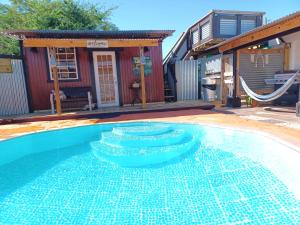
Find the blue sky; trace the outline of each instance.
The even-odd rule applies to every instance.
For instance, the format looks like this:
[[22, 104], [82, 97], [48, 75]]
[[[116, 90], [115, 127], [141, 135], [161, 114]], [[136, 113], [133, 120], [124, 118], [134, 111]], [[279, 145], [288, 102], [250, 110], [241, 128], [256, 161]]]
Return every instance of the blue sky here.
[[[125, 29], [173, 29], [177, 31], [172, 36], [166, 39], [163, 44], [163, 53], [166, 54], [176, 41], [182, 32], [183, 32], [191, 25], [206, 14], [212, 9], [242, 10], [255, 11], [261, 11], [266, 12], [266, 17], [271, 21], [296, 11], [300, 9], [300, 0], [286, 0], [282, 1], [276, 0], [184, 0], [149, 0], [145, 1], [141, 0], [107, 0], [105, 6], [112, 6], [114, 5], [119, 7], [113, 13], [112, 21], [122, 30]], [[94, 2], [99, 2], [98, 0], [94, 0]]]
[[[113, 23], [115, 23], [120, 30], [133, 29], [169, 29], [176, 30], [172, 37], [166, 39], [163, 44], [163, 52], [165, 56], [182, 32], [183, 32], [192, 24], [208, 13], [211, 9], [261, 11], [266, 12], [265, 16], [271, 21], [296, 11], [300, 9], [300, 0], [89, 0], [95, 3], [104, 4], [106, 7], [117, 6], [119, 7], [114, 11], [111, 19]], [[0, 0], [2, 2], [8, 2], [8, 0]], [[81, 1], [89, 1], [87, 0], [78, 0]]]

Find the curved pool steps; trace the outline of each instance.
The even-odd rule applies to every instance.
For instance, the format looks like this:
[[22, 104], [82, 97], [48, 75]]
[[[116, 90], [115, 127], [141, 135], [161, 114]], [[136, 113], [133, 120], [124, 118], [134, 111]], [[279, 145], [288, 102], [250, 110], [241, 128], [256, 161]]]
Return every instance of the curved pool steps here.
[[174, 130], [162, 133], [163, 134], [157, 135], [159, 134], [153, 135], [151, 132], [151, 135], [145, 135], [141, 136], [137, 135], [124, 133], [125, 134], [117, 134], [112, 131], [113, 132], [102, 132], [100, 142], [104, 144], [113, 145], [118, 145], [130, 147], [141, 147], [139, 146], [156, 147], [170, 145], [179, 144], [185, 140], [190, 135], [185, 131], [181, 129], [180, 129], [178, 130]]
[[172, 127], [164, 125], [143, 125], [137, 124], [136, 126], [122, 127], [117, 127], [113, 128], [112, 133], [119, 135], [127, 135], [144, 136], [155, 135], [159, 135], [170, 132], [174, 130]]
[[99, 140], [91, 142], [90, 145], [95, 156], [100, 159], [104, 159], [118, 164], [123, 167], [139, 167], [160, 164], [168, 161], [180, 156], [197, 147], [199, 147], [199, 138], [188, 129], [174, 129], [173, 127], [156, 125], [149, 126], [145, 125], [137, 125], [139, 126], [123, 127], [119, 127], [115, 128], [111, 131], [102, 132]]

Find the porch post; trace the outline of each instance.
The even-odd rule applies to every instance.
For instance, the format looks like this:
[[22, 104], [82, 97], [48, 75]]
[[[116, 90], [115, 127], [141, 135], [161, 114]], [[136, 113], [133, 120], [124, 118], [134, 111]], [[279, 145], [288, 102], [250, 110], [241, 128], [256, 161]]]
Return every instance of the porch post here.
[[55, 67], [57, 66], [53, 67], [53, 72], [54, 88], [55, 93], [56, 107], [56, 111], [58, 115], [61, 115], [61, 105], [60, 96], [59, 83], [58, 78], [57, 67]]
[[50, 63], [52, 71], [53, 80], [54, 86], [55, 95], [56, 107], [56, 113], [59, 115], [61, 115], [61, 106], [60, 95], [59, 86], [58, 73], [57, 64], [55, 56], [55, 52], [54, 48], [49, 48], [50, 54], [51, 55], [50, 59]]
[[144, 62], [145, 64], [144, 59], [144, 48], [142, 47], [139, 48], [140, 52], [140, 67], [141, 83], [141, 90], [142, 104], [142, 108], [146, 108], [146, 96], [145, 83]]

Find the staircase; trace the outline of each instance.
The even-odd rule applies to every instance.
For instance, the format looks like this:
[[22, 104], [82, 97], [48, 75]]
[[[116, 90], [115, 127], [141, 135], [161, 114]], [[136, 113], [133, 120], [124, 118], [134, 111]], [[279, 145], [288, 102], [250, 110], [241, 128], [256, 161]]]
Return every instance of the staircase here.
[[168, 83], [166, 79], [164, 79], [164, 90], [165, 102], [174, 102], [176, 101], [176, 97], [172, 94], [172, 89], [170, 88]]
[[168, 73], [164, 74], [164, 90], [165, 102], [176, 102], [177, 100], [175, 95], [176, 91], [176, 86], [175, 69], [175, 64], [168, 66], [167, 72]]

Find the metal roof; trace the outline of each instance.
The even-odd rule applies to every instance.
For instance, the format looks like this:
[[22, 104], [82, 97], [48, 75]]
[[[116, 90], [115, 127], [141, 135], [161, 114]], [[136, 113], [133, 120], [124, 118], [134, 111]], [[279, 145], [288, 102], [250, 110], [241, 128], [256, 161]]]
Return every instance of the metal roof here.
[[106, 38], [117, 39], [121, 38], [132, 39], [163, 39], [173, 34], [174, 30], [139, 30], [109, 31], [87, 30], [8, 30], [2, 31], [0, 33], [4, 35], [14, 37], [19, 39], [34, 38], [75, 38], [73, 39], [80, 38]]
[[255, 11], [247, 11], [231, 10], [218, 10], [214, 9], [213, 11], [212, 9], [210, 13], [223, 14], [228, 14], [243, 15], [265, 15], [265, 12]]

